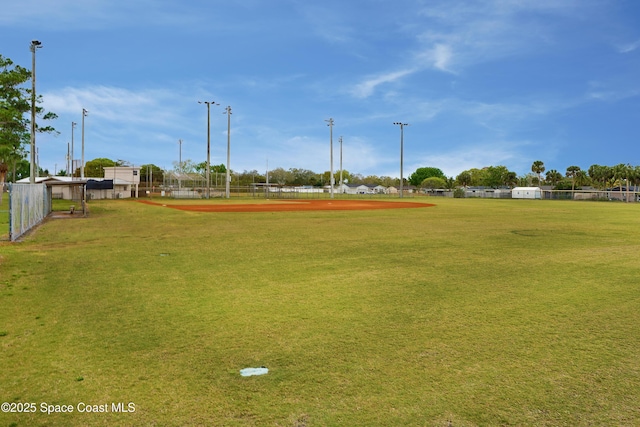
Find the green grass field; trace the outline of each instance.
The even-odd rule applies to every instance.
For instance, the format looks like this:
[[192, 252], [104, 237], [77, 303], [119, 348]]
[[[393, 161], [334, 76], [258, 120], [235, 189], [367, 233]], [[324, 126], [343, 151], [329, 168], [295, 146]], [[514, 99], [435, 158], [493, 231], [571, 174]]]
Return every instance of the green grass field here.
[[[635, 204], [558, 201], [435, 199], [436, 207], [417, 209], [267, 213], [194, 213], [124, 201], [94, 201], [87, 219], [49, 221], [18, 244], [0, 243], [0, 400], [10, 410], [36, 410], [32, 413], [0, 412], [0, 426], [115, 426], [119, 425], [202, 426], [640, 426], [640, 237], [640, 206]], [[268, 375], [242, 378], [240, 368], [267, 366]], [[74, 413], [44, 413], [68, 408]]]

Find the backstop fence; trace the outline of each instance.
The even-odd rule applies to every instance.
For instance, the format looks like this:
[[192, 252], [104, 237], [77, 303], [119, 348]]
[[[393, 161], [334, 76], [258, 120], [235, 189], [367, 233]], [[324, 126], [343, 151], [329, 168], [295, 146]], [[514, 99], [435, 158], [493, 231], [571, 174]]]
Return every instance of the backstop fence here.
[[50, 195], [45, 184], [9, 184], [9, 236], [11, 241], [15, 241], [32, 228], [41, 223], [44, 219], [51, 211], [51, 204]]

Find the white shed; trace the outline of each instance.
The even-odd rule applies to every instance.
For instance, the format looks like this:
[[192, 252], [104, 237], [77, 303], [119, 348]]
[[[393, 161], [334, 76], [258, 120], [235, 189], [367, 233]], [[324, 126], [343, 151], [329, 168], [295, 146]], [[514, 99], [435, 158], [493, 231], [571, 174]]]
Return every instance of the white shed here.
[[512, 198], [525, 199], [542, 199], [542, 192], [541, 188], [537, 187], [514, 187], [512, 190]]

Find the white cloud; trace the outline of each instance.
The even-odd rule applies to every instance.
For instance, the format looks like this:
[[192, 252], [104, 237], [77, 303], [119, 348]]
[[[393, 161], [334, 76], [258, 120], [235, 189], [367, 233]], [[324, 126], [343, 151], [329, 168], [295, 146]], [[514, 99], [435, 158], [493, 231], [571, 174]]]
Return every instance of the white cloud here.
[[439, 1], [431, 2], [412, 18], [412, 23], [402, 27], [414, 37], [416, 45], [406, 49], [413, 52], [399, 70], [365, 76], [350, 92], [353, 97], [366, 98], [374, 94], [378, 87], [387, 83], [391, 83], [418, 72], [431, 69], [453, 74], [459, 74], [472, 65], [511, 56], [526, 55], [533, 51], [538, 51], [558, 42], [557, 38], [560, 31], [556, 19], [552, 25], [547, 15], [556, 15], [569, 18], [579, 5], [582, 15], [589, 15], [596, 3], [586, 0], [578, 5], [577, 0], [558, 2], [554, 0], [489, 0], [481, 2], [468, 0], [461, 0], [454, 3], [447, 1]]
[[434, 69], [450, 73], [454, 73], [452, 68], [453, 60], [453, 49], [449, 44], [441, 43], [437, 43], [432, 46], [430, 46], [424, 51], [419, 53], [415, 56], [417, 61], [421, 66], [421, 68]]
[[176, 113], [179, 108], [179, 100], [182, 95], [170, 90], [152, 90], [132, 91], [122, 88], [102, 86], [93, 86], [82, 88], [75, 88], [67, 87], [56, 91], [43, 94], [46, 109], [61, 114], [67, 113], [80, 115], [83, 108], [89, 111], [91, 115], [100, 119], [121, 125], [125, 123], [139, 123], [156, 124], [166, 126], [170, 123], [168, 119], [172, 117], [178, 117]]
[[345, 43], [354, 41], [353, 34], [353, 29], [346, 21], [346, 15], [340, 12], [344, 5], [338, 11], [321, 2], [314, 3], [306, 1], [293, 1], [295, 8], [305, 21], [307, 28], [312, 30], [316, 35], [332, 43]]
[[[600, 2], [588, 0], [581, 1], [575, 0], [558, 1], [554, 0], [461, 0], [454, 3], [450, 1], [439, 1], [431, 2], [421, 10], [413, 27], [422, 52], [415, 56], [421, 61], [428, 60], [434, 68], [447, 72], [452, 72], [454, 64], [458, 72], [471, 65], [515, 55], [525, 55], [533, 51], [538, 51], [563, 41], [560, 34], [567, 29], [557, 23], [566, 19], [577, 19], [588, 20], [597, 15], [594, 11], [599, 10]], [[549, 18], [553, 16], [563, 18], [560, 20]]]
[[452, 51], [450, 47], [446, 45], [442, 44], [437, 44], [433, 50], [434, 66], [438, 69], [445, 71], [450, 71], [449, 68], [452, 57]]
[[620, 84], [609, 82], [610, 83], [598, 82], [590, 82], [588, 91], [586, 95], [586, 100], [594, 100], [606, 102], [615, 102], [640, 95], [640, 89], [633, 87], [620, 87]]
[[633, 42], [620, 45], [616, 46], [619, 53], [629, 53], [634, 51], [640, 47], [640, 40], [637, 40]]
[[395, 71], [380, 75], [370, 77], [355, 86], [351, 91], [352, 95], [358, 98], [366, 98], [372, 95], [378, 86], [388, 83], [392, 83], [414, 73], [417, 69], [405, 69], [403, 70]]

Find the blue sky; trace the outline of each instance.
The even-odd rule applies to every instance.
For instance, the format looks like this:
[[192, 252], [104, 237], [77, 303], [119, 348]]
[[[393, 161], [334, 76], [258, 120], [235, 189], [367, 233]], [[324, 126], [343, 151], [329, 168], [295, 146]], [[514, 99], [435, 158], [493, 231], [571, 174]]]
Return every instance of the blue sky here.
[[330, 135], [326, 120], [333, 117], [334, 170], [339, 169], [339, 136], [343, 138], [343, 168], [357, 174], [399, 177], [400, 173], [400, 129], [392, 122], [410, 123], [404, 130], [404, 177], [423, 165], [439, 167], [450, 177], [470, 168], [502, 164], [521, 175], [529, 173], [532, 161], [541, 159], [547, 168], [565, 172], [568, 166], [640, 164], [640, 2], [633, 0], [236, 0], [128, 0], [24, 0], [3, 4], [0, 20], [0, 54], [30, 69], [31, 63], [30, 41], [37, 38], [44, 46], [37, 51], [37, 91], [43, 95], [45, 108], [58, 114], [58, 136], [38, 135], [40, 165], [52, 171], [65, 168], [72, 121], [76, 122], [73, 157], [80, 158], [82, 108], [90, 111], [85, 120], [85, 160], [101, 157], [172, 168], [180, 154], [178, 139], [182, 140], [182, 158], [200, 162], [206, 159], [207, 108], [197, 101], [215, 101], [221, 105], [211, 108], [211, 164], [226, 163], [226, 106], [231, 106], [231, 169], [237, 171], [280, 167], [309, 169], [319, 173], [330, 169]]

